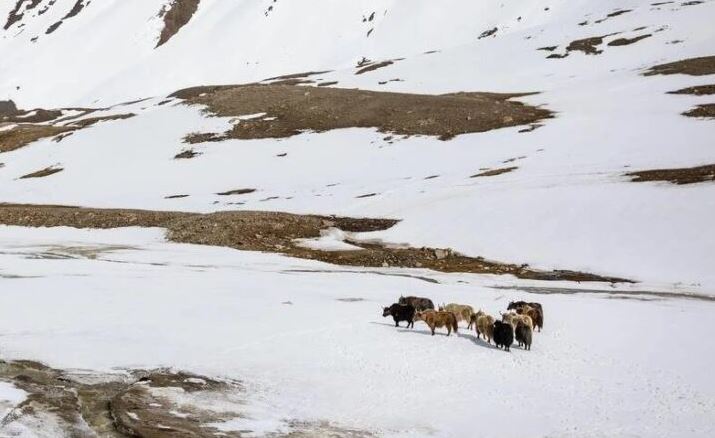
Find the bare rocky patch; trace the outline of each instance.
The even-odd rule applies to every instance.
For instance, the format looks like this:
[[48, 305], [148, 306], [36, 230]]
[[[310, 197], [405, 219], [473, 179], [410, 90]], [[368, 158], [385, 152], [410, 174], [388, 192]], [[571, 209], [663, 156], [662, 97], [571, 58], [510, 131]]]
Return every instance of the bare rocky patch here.
[[0, 111], [0, 121], [11, 123], [42, 123], [54, 120], [62, 116], [62, 111], [58, 110], [49, 110], [38, 108], [31, 110], [15, 110], [14, 113], [4, 115], [4, 117]]
[[75, 4], [69, 12], [60, 20], [51, 25], [46, 31], [46, 34], [50, 34], [57, 30], [63, 23], [66, 20], [76, 16], [87, 6], [91, 3], [91, 0], [76, 0]]
[[345, 242], [362, 249], [342, 251], [327, 251], [301, 247], [295, 243], [297, 239], [317, 239], [325, 229], [336, 228], [348, 232], [366, 232], [384, 230], [393, 226], [399, 221], [392, 219], [353, 218], [311, 215], [300, 215], [276, 212], [238, 211], [206, 214], [160, 211], [105, 209], [34, 205], [0, 204], [0, 224], [35, 227], [68, 226], [79, 228], [113, 228], [134, 226], [167, 228], [167, 239], [176, 242], [229, 247], [242, 250], [280, 253], [299, 258], [317, 260], [337, 265], [371, 267], [425, 268], [443, 272], [462, 272], [486, 274], [514, 275], [519, 278], [546, 280], [625, 282], [630, 280], [567, 270], [544, 271], [532, 269], [525, 265], [518, 265], [488, 260], [481, 257], [464, 256], [449, 249], [431, 248], [397, 247], [387, 244], [346, 239]]
[[63, 168], [59, 167], [52, 166], [21, 176], [20, 179], [40, 178], [49, 176], [60, 172], [64, 170]]
[[70, 131], [76, 128], [47, 125], [35, 125], [29, 124], [27, 125], [20, 125], [8, 130], [0, 131], [0, 153], [12, 151], [20, 148], [40, 139], [51, 137]]
[[188, 23], [196, 11], [201, 0], [172, 0], [171, 4], [163, 8], [158, 15], [164, 20], [164, 26], [162, 30], [156, 46], [157, 48], [169, 41], [174, 36], [178, 33], [180, 29]]
[[[29, 11], [35, 8], [40, 4], [42, 0], [16, 0], [16, 4], [10, 11], [7, 18], [6, 22], [4, 26], [4, 30], [8, 29], [17, 22], [21, 21], [23, 17], [25, 12]], [[24, 12], [19, 12], [22, 10]]]
[[695, 76], [710, 75], [715, 73], [715, 55], [713, 56], [708, 56], [695, 58], [691, 58], [674, 62], [658, 65], [651, 67], [642, 74], [645, 76], [660, 75], [683, 74]]
[[174, 159], [191, 159], [201, 154], [197, 152], [196, 152], [192, 149], [187, 149], [183, 151], [174, 156]]
[[689, 87], [673, 91], [668, 92], [668, 94], [681, 94], [701, 96], [702, 95], [711, 95], [715, 94], [715, 84], [711, 84], [707, 85], [702, 85]]
[[710, 119], [715, 118], [715, 104], [700, 104], [694, 108], [681, 114], [685, 115], [683, 116], [698, 118], [705, 118]]
[[[32, 419], [41, 418], [50, 421], [68, 437], [157, 437], [172, 436], [186, 438], [213, 436], [220, 432], [209, 424], [240, 417], [240, 397], [244, 396], [244, 389], [239, 382], [228, 380], [219, 380], [183, 372], [164, 369], [150, 370], [132, 370], [110, 374], [67, 372], [51, 368], [39, 363], [30, 361], [0, 361], [0, 380], [11, 383], [28, 394], [27, 399], [17, 406], [5, 417], [0, 425], [0, 435], [6, 426], [15, 422], [33, 424]], [[236, 409], [219, 412], [210, 409], [212, 401]], [[222, 436], [239, 437], [238, 432], [225, 432]], [[176, 401], [181, 396], [181, 404]]]
[[597, 48], [603, 43], [603, 39], [608, 35], [603, 36], [596, 36], [572, 41], [566, 48], [566, 52], [580, 51], [588, 55], [596, 55], [602, 53], [602, 50]]
[[240, 189], [235, 189], [217, 193], [216, 194], [220, 196], [226, 196], [239, 195], [248, 194], [256, 192], [256, 189], [250, 188], [242, 188]]
[[65, 126], [72, 126], [82, 128], [88, 127], [98, 123], [108, 121], [123, 120], [131, 118], [137, 115], [133, 113], [126, 113], [124, 114], [118, 114], [106, 116], [102, 116], [92, 117], [82, 119], [74, 121]]
[[474, 175], [470, 176], [470, 178], [485, 177], [495, 176], [511, 172], [519, 168], [515, 166], [514, 167], [510, 167], [494, 169], [484, 171]]
[[363, 66], [356, 71], [355, 75], [361, 75], [365, 73], [370, 72], [394, 64], [395, 60], [388, 60], [380, 62], [363, 64]]
[[608, 43], [608, 46], [624, 46], [633, 44], [644, 39], [648, 38], [652, 36], [652, 34], [646, 34], [638, 36], [631, 38], [620, 38], [613, 40]]
[[622, 10], [617, 10], [606, 15], [606, 17], [594, 21], [595, 25], [603, 22], [611, 18], [619, 16], [633, 11], [628, 9], [624, 9]]
[[625, 175], [631, 178], [632, 182], [641, 182], [664, 181], [679, 185], [691, 184], [704, 182], [715, 181], [715, 164], [707, 165], [686, 168], [659, 169], [638, 171], [626, 173]]
[[185, 138], [186, 142], [193, 143], [231, 139], [282, 138], [306, 132], [324, 132], [329, 130], [354, 127], [375, 128], [384, 133], [403, 135], [427, 135], [446, 140], [460, 134], [489, 131], [493, 129], [534, 123], [553, 116], [550, 111], [510, 100], [529, 93], [513, 94], [466, 92], [439, 95], [427, 95], [348, 89], [311, 87], [284, 85], [249, 84], [247, 85], [196, 87], [176, 92], [171, 96], [183, 99], [189, 104], [205, 106], [207, 112], [215, 116], [228, 117], [264, 113], [264, 117], [238, 121], [231, 130], [224, 133], [192, 133]]

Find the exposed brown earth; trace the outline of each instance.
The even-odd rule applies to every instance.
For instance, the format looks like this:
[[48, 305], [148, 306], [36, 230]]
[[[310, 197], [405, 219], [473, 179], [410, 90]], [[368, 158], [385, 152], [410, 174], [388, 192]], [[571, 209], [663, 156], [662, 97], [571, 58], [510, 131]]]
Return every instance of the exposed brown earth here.
[[602, 50], [596, 48], [603, 43], [603, 38], [609, 35], [605, 35], [603, 36], [598, 36], [581, 39], [572, 41], [567, 47], [566, 50], [567, 52], [576, 51], [580, 51], [588, 55], [594, 55], [602, 53]]
[[673, 91], [668, 92], [668, 94], [684, 94], [700, 96], [701, 95], [711, 95], [715, 94], [715, 84], [708, 85], [704, 85], [689, 87]]
[[13, 100], [0, 100], [0, 117], [13, 116], [18, 112], [16, 105]]
[[87, 6], [88, 6], [91, 0], [76, 0], [76, 2], [72, 8], [62, 19], [58, 21], [53, 24], [47, 29], [46, 34], [51, 34], [56, 30], [62, 25], [64, 21], [77, 15]]
[[466, 92], [441, 95], [428, 95], [382, 92], [364, 90], [265, 84], [250, 84], [246, 85], [196, 87], [177, 91], [171, 96], [184, 99], [188, 104], [205, 105], [207, 112], [215, 116], [234, 117], [249, 114], [266, 113], [265, 117], [239, 121], [226, 133], [193, 133], [184, 139], [190, 143], [232, 139], [283, 138], [299, 134], [305, 131], [324, 132], [329, 130], [354, 127], [377, 128], [380, 132], [403, 135], [423, 135], [438, 136], [443, 141], [462, 134], [533, 123], [553, 116], [550, 111], [509, 100], [527, 94], [470, 93]]
[[384, 61], [376, 63], [372, 63], [365, 66], [359, 69], [359, 70], [354, 74], [359, 75], [385, 67], [391, 65], [395, 62], [391, 60], [386, 60], [388, 61]]
[[67, 126], [73, 126], [83, 128], [94, 125], [94, 124], [105, 121], [122, 120], [134, 117], [137, 114], [131, 113], [126, 113], [124, 114], [119, 114], [106, 116], [102, 116], [86, 118], [78, 120], [72, 122]]
[[619, 38], [609, 42], [607, 46], [621, 46], [630, 45], [642, 40], [648, 38], [652, 36], [652, 34], [646, 34], [638, 36], [631, 38]]
[[22, 176], [19, 178], [22, 179], [37, 178], [46, 177], [58, 173], [64, 170], [63, 168], [59, 167], [48, 167]]
[[181, 152], [174, 156], [174, 159], [191, 159], [201, 154], [191, 149], [188, 149]]
[[653, 66], [642, 74], [646, 76], [659, 75], [682, 74], [697, 76], [715, 74], [715, 56], [706, 56], [704, 57], [692, 58], [674, 62]]
[[519, 168], [517, 167], [509, 167], [505, 168], [502, 168], [489, 170], [470, 176], [470, 178], [484, 177], [495, 176], [506, 173], [511, 172]]
[[47, 110], [38, 108], [38, 109], [23, 111], [16, 111], [12, 114], [10, 114], [0, 117], [0, 121], [14, 123], [40, 123], [50, 121], [56, 119], [62, 115], [61, 110]]
[[689, 117], [704, 118], [715, 118], [715, 104], [701, 104], [690, 110], [683, 113], [682, 114]]
[[256, 189], [250, 188], [245, 188], [241, 189], [236, 189], [217, 193], [217, 195], [224, 196], [239, 195], [252, 193], [256, 191]]
[[597, 24], [605, 21], [611, 18], [631, 12], [633, 10], [624, 9], [626, 10], [618, 10], [608, 14], [604, 18], [597, 20], [593, 22]]
[[170, 6], [165, 6], [159, 14], [163, 19], [164, 25], [158, 41], [156, 47], [159, 47], [169, 41], [183, 27], [188, 23], [196, 11], [201, 0], [173, 0]]
[[638, 182], [661, 181], [665, 181], [680, 185], [697, 183], [711, 181], [715, 181], [715, 164], [687, 168], [660, 169], [639, 171], [626, 173], [626, 176], [631, 177], [631, 181]]
[[296, 244], [296, 239], [320, 238], [321, 231], [333, 227], [349, 232], [364, 232], [384, 230], [393, 226], [399, 221], [392, 219], [366, 219], [310, 215], [299, 215], [275, 212], [239, 211], [206, 214], [160, 211], [101, 209], [40, 205], [0, 204], [0, 224], [35, 227], [68, 226], [79, 228], [112, 228], [134, 226], [167, 228], [167, 239], [177, 242], [229, 247], [242, 250], [280, 253], [299, 258], [319, 260], [328, 263], [347, 266], [425, 268], [443, 272], [462, 272], [488, 274], [507, 274], [526, 279], [585, 281], [626, 282], [630, 280], [565, 270], [543, 271], [531, 269], [526, 265], [516, 265], [487, 260], [480, 257], [467, 257], [449, 249], [431, 248], [395, 247], [383, 244], [349, 240], [347, 242], [363, 249], [350, 251], [324, 251], [301, 247]]
[[269, 78], [261, 82], [281, 81], [295, 79], [304, 79], [312, 76], [319, 75], [332, 72], [329, 70], [324, 71], [313, 71], [297, 73], [283, 75]]
[[21, 20], [22, 20], [24, 13], [19, 12], [22, 7], [25, 6], [24, 10], [29, 11], [33, 9], [39, 5], [42, 0], [17, 0], [15, 5], [8, 15], [7, 20], [4, 26], [5, 30], [9, 29], [12, 25]]
[[10, 130], [0, 131], [0, 153], [5, 152], [13, 151], [40, 139], [50, 137], [70, 131], [76, 128], [58, 126], [44, 125], [19, 125]]
[[[28, 361], [0, 361], [0, 379], [11, 383], [28, 394], [27, 398], [4, 418], [0, 428], [13, 422], [35, 417], [48, 419], [63, 431], [63, 437], [165, 437], [196, 438], [216, 435], [219, 431], [207, 424], [238, 417], [240, 412], [221, 412], [211, 411], [205, 408], [212, 401], [228, 403], [239, 409], [240, 405], [235, 398], [244, 391], [240, 383], [233, 381], [220, 381], [203, 376], [167, 370], [139, 370], [107, 375], [70, 373], [50, 368], [39, 363]], [[170, 398], [173, 393], [191, 402], [178, 404]], [[221, 434], [228, 437], [239, 437], [238, 432]]]

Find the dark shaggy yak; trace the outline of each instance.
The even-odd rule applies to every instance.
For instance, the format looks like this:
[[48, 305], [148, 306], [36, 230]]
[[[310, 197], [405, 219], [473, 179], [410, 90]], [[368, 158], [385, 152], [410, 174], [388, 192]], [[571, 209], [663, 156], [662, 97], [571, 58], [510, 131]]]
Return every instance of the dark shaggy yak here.
[[401, 295], [397, 303], [402, 304], [409, 304], [415, 307], [416, 311], [431, 310], [436, 309], [433, 303], [430, 299], [422, 297], [409, 296], [405, 297]]
[[414, 316], [416, 311], [414, 306], [407, 304], [401, 304], [395, 303], [390, 306], [383, 308], [383, 317], [392, 316], [395, 322], [395, 326], [399, 328], [399, 323], [402, 321], [408, 321], [407, 327], [409, 328], [414, 326]]
[[498, 320], [494, 322], [493, 331], [493, 337], [495, 344], [498, 348], [504, 347], [505, 351], [510, 351], [510, 347], [513, 342], [514, 334], [511, 324], [509, 324]]
[[541, 331], [543, 327], [544, 323], [544, 314], [543, 309], [540, 303], [533, 302], [529, 303], [522, 301], [510, 302], [507, 310], [515, 310], [519, 314], [525, 314], [532, 318], [534, 328], [538, 328], [539, 331]]
[[521, 322], [519, 322], [516, 328], [515, 333], [515, 337], [519, 345], [523, 347], [526, 350], [530, 350], [532, 341], [532, 329], [527, 325]]

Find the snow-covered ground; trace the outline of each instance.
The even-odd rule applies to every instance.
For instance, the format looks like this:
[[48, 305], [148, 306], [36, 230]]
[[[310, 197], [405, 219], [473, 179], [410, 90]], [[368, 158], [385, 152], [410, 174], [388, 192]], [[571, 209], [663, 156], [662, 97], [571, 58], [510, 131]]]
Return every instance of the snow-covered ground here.
[[[715, 435], [715, 380], [710, 376], [715, 347], [707, 338], [715, 293], [715, 184], [632, 183], [624, 172], [715, 164], [714, 121], [684, 117], [681, 113], [714, 97], [665, 94], [685, 87], [714, 84], [715, 76], [642, 76], [646, 67], [715, 53], [715, 2], [633, 0], [413, 1], [383, 0], [201, 0], [195, 16], [167, 43], [155, 49], [162, 23], [158, 13], [169, 0], [93, 1], [51, 33], [46, 29], [67, 15], [76, 0], [41, 0], [37, 2], [0, 1], [0, 100], [12, 99], [22, 108], [107, 108], [84, 118], [134, 113], [134, 118], [99, 122], [57, 142], [47, 139], [0, 155], [0, 201], [207, 212], [240, 209], [402, 219], [393, 229], [358, 236], [392, 243], [455, 249], [461, 253], [546, 269], [571, 269], [638, 280], [632, 285], [545, 283], [504, 277], [334, 266], [276, 255], [167, 243], [160, 229], [83, 230], [0, 227], [0, 359], [35, 359], [57, 368], [103, 370], [165, 366], [242, 380], [249, 390], [248, 417], [221, 425], [224, 429], [254, 430], [258, 436], [288, 430], [293, 421], [325, 421], [386, 436], [707, 437]], [[458, 136], [449, 141], [417, 136], [387, 139], [373, 129], [350, 128], [281, 139], [235, 140], [189, 145], [181, 141], [190, 132], [224, 132], [235, 120], [210, 117], [165, 95], [187, 86], [251, 82], [283, 74], [326, 70], [310, 78], [336, 87], [433, 94], [463, 91], [541, 92], [518, 100], [553, 110], [556, 116], [529, 133], [518, 127]], [[533, 351], [500, 352], [461, 329], [459, 337], [431, 336], [419, 322], [414, 330], [395, 329], [380, 309], [407, 293], [431, 297], [436, 302], [469, 303], [497, 316], [513, 298], [543, 303], [546, 330], [535, 335]], [[548, 54], [564, 54], [570, 41], [603, 35], [598, 56], [573, 51], [564, 59], [547, 59]], [[350, 249], [339, 230], [329, 230], [320, 238], [300, 243], [311, 248]], [[1, 416], [26, 397], [19, 389], [0, 381]], [[356, 65], [363, 57], [395, 63], [357, 76]], [[52, 165], [64, 170], [46, 178], [18, 179]], [[24, 16], [4, 30], [5, 17], [18, 4]], [[484, 169], [518, 168], [498, 176], [470, 178]], [[629, 46], [608, 46], [611, 40], [652, 35]], [[700, 299], [670, 297], [638, 291], [698, 294]], [[246, 187], [257, 191], [231, 197], [216, 194]], [[188, 147], [201, 154], [191, 159], [173, 159]]]
[[[224, 427], [267, 431], [287, 429], [291, 421], [329, 421], [339, 426], [368, 430], [387, 437], [523, 436], [526, 427], [530, 436], [710, 436], [714, 433], [715, 381], [710, 377], [715, 348], [706, 338], [715, 302], [679, 299], [637, 300], [595, 295], [540, 295], [493, 289], [501, 280], [491, 276], [419, 273], [439, 283], [392, 275], [404, 272], [381, 268], [382, 275], [267, 254], [260, 255], [227, 249], [165, 243], [159, 230], [134, 229], [95, 231], [1, 227], [0, 232], [2, 291], [0, 295], [0, 350], [5, 358], [33, 358], [61, 368], [108, 370], [119, 367], [174, 367], [208, 375], [241, 379], [248, 387], [248, 419], [231, 421]], [[459, 336], [430, 335], [426, 326], [418, 322], [413, 330], [395, 328], [390, 318], [381, 318], [382, 307], [407, 293], [431, 297], [436, 302], [466, 302], [497, 316], [511, 299], [539, 300], [545, 308], [545, 331], [535, 334], [531, 353], [515, 347], [508, 354], [485, 344], [461, 326]], [[512, 285], [529, 284], [512, 279]]]

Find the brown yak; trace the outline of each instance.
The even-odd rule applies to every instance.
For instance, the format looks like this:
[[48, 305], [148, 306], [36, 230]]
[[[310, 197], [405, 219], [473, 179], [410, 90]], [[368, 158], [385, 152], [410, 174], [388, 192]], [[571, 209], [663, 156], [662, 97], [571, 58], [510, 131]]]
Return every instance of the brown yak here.
[[415, 312], [414, 321], [424, 321], [430, 328], [432, 336], [435, 334], [435, 328], [447, 327], [448, 335], [449, 336], [453, 330], [456, 334], [458, 331], [457, 319], [454, 313], [442, 311], [428, 310], [424, 311]]

